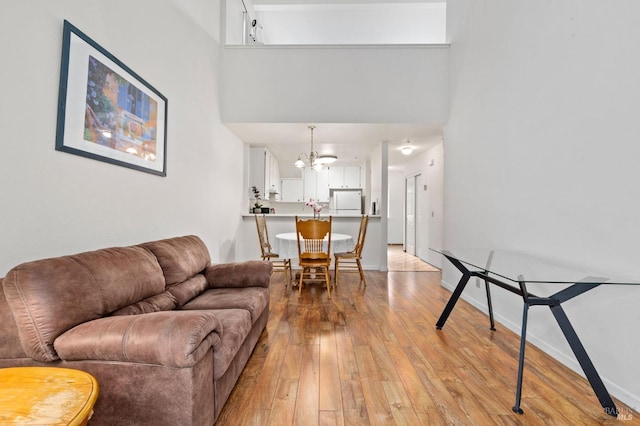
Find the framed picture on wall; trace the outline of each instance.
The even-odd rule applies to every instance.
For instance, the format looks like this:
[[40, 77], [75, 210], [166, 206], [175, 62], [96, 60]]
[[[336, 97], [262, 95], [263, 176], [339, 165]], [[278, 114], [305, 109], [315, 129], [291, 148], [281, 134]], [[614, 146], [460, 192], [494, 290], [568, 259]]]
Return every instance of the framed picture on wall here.
[[167, 99], [158, 91], [128, 67], [65, 19], [64, 24], [56, 141], [56, 150], [74, 154], [166, 177], [167, 121]]

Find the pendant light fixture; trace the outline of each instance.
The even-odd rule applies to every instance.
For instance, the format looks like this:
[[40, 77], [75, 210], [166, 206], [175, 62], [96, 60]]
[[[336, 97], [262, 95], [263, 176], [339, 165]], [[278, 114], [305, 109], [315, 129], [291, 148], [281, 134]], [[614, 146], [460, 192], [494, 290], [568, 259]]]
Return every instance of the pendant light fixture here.
[[[310, 139], [310, 154], [301, 153], [298, 158], [294, 164], [295, 167], [299, 168], [303, 168], [309, 166], [316, 170], [321, 169], [324, 164], [329, 164], [334, 162], [337, 160], [337, 156], [333, 155], [319, 155], [317, 151], [314, 150], [313, 139], [313, 132], [316, 127], [311, 125], [307, 127], [310, 129], [311, 136]], [[305, 158], [306, 162], [302, 159]]]

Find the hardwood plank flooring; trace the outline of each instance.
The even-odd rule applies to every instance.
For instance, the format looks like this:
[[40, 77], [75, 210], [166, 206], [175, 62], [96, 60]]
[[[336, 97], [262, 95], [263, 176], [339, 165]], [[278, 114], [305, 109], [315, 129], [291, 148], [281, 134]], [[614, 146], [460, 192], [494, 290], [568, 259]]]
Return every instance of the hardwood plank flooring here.
[[403, 245], [393, 244], [387, 245], [387, 266], [389, 271], [411, 271], [438, 272], [439, 269], [420, 259], [419, 257], [407, 254], [403, 249]]
[[497, 323], [495, 333], [488, 330], [488, 317], [461, 299], [443, 330], [435, 330], [435, 323], [450, 295], [440, 284], [441, 272], [388, 272], [366, 271], [367, 288], [361, 287], [357, 274], [346, 274], [330, 300], [322, 283], [305, 285], [300, 299], [296, 287], [285, 287], [282, 273], [274, 273], [271, 286], [271, 310], [267, 327], [220, 416], [217, 425], [551, 425], [640, 425], [640, 415], [616, 400], [625, 417], [619, 420], [604, 413], [587, 381], [530, 344], [527, 349], [522, 400], [523, 415], [514, 414], [511, 409], [514, 403], [519, 337]]

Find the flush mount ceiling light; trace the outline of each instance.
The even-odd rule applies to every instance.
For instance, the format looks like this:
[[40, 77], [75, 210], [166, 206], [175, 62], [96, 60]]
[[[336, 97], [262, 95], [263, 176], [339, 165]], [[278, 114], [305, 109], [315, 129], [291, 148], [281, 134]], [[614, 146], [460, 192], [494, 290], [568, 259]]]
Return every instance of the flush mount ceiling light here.
[[414, 148], [408, 144], [410, 144], [410, 141], [408, 140], [406, 145], [401, 148], [401, 153], [404, 155], [409, 155], [412, 153]]
[[333, 155], [321, 155], [316, 158], [316, 164], [330, 164], [336, 161], [337, 160], [337, 156]]
[[[314, 169], [317, 170], [321, 169], [324, 164], [329, 164], [334, 162], [337, 160], [337, 156], [333, 155], [319, 155], [317, 151], [314, 150], [313, 141], [313, 132], [316, 126], [307, 126], [310, 130], [311, 134], [311, 142], [310, 153], [308, 154], [301, 153], [298, 158], [294, 164], [295, 167], [299, 168], [303, 168], [308, 165]], [[303, 160], [303, 156], [307, 161]]]

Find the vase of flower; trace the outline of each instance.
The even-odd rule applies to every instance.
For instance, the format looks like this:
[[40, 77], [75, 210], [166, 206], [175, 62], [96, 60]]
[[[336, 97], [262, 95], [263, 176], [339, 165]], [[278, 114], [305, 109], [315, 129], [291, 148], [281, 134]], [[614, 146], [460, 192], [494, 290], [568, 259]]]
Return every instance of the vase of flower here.
[[259, 188], [258, 190], [256, 186], [252, 186], [251, 190], [253, 194], [254, 200], [253, 208], [252, 209], [254, 214], [260, 214], [262, 211], [262, 205], [260, 202], [261, 198]]
[[305, 205], [312, 208], [313, 213], [313, 217], [316, 221], [320, 219], [320, 214], [323, 209], [327, 207], [327, 205], [316, 201], [312, 198], [307, 202], [305, 202]]

